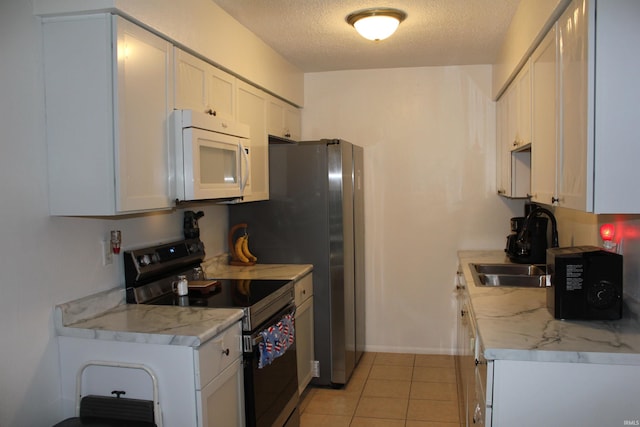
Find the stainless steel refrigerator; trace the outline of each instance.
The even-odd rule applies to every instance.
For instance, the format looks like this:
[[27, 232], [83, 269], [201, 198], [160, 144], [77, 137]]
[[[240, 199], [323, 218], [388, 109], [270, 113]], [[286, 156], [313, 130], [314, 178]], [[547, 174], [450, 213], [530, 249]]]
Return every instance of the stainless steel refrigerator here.
[[229, 224], [247, 223], [250, 236], [250, 246], [260, 263], [313, 263], [315, 354], [319, 369], [312, 383], [318, 385], [339, 385], [347, 383], [364, 350], [365, 326], [364, 296], [365, 292], [364, 273], [364, 231], [363, 148], [342, 140], [325, 139], [317, 141], [269, 144], [269, 166], [270, 200], [229, 206]]

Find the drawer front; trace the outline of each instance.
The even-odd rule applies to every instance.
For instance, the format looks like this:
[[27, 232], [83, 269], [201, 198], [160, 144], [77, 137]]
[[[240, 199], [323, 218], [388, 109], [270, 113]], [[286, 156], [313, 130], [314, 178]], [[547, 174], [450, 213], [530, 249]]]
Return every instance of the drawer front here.
[[295, 284], [295, 304], [299, 307], [305, 300], [313, 295], [313, 284], [312, 273], [305, 276], [297, 282]]
[[220, 334], [203, 344], [199, 348], [195, 353], [196, 361], [195, 365], [197, 370], [196, 377], [196, 387], [199, 391], [224, 369], [241, 356], [242, 352], [242, 338], [241, 323], [237, 322]]

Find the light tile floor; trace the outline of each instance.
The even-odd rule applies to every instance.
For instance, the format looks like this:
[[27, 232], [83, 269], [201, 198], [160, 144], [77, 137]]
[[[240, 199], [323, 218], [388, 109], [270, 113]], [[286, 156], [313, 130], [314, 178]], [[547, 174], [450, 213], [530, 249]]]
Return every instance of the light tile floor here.
[[301, 399], [301, 427], [460, 427], [459, 420], [455, 365], [453, 356], [382, 353], [365, 353], [348, 384], [342, 389], [308, 387]]

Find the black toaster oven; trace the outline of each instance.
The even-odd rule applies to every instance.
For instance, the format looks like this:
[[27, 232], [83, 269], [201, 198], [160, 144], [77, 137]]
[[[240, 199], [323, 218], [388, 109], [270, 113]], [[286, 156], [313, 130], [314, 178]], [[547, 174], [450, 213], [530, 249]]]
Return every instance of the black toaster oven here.
[[595, 246], [581, 246], [577, 247], [552, 248], [547, 249], [547, 273], [550, 278], [550, 284], [547, 288], [547, 306], [552, 315], [557, 319], [592, 320], [614, 320], [622, 318], [623, 280], [623, 259], [622, 255], [604, 250]]

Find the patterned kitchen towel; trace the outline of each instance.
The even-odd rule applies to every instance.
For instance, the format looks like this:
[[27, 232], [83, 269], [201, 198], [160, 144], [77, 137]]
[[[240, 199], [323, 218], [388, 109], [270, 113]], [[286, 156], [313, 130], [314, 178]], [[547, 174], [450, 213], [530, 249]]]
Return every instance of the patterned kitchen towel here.
[[260, 332], [260, 334], [263, 338], [263, 341], [259, 343], [259, 353], [258, 368], [260, 369], [271, 364], [273, 360], [283, 355], [288, 348], [294, 343], [294, 316], [293, 313], [284, 316], [279, 322]]

